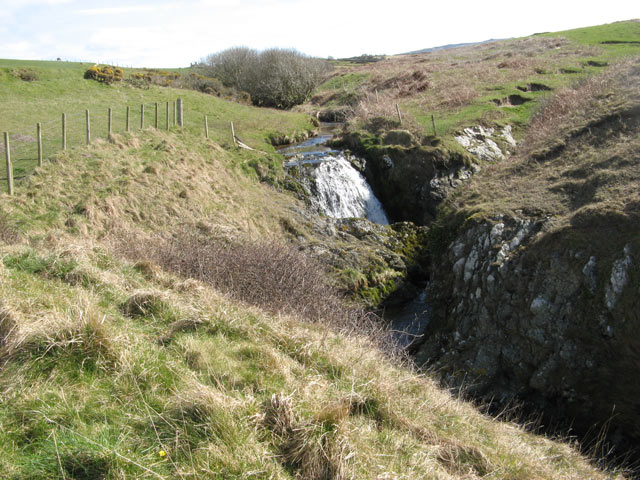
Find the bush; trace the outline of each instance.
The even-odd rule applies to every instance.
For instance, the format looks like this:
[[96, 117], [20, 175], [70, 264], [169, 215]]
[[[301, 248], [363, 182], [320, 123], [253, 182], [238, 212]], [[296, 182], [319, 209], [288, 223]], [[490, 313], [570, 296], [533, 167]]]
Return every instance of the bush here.
[[35, 81], [39, 80], [37, 73], [33, 70], [21, 68], [22, 69], [17, 69], [12, 72], [15, 77], [28, 82]]
[[327, 61], [306, 56], [294, 50], [282, 49], [271, 49], [260, 52], [244, 47], [235, 47], [207, 57], [201, 67], [210, 76], [217, 77], [226, 87], [234, 87], [249, 94], [254, 105], [287, 109], [304, 102], [309, 99], [313, 90], [324, 78], [331, 68]]
[[117, 67], [111, 66], [106, 65], [101, 67], [97, 65], [94, 65], [87, 70], [84, 75], [84, 79], [93, 79], [102, 83], [109, 84], [123, 80], [123, 70]]
[[134, 261], [147, 260], [168, 271], [207, 283], [238, 300], [252, 304], [273, 312], [297, 315], [312, 321], [321, 321], [345, 330], [354, 329], [362, 330], [365, 322], [375, 321], [358, 308], [347, 306], [338, 291], [329, 281], [325, 269], [312, 258], [290, 245], [262, 242], [241, 242], [237, 243], [217, 242], [207, 237], [185, 232], [176, 232], [168, 241], [157, 239], [140, 244], [138, 239], [121, 234], [119, 251]]

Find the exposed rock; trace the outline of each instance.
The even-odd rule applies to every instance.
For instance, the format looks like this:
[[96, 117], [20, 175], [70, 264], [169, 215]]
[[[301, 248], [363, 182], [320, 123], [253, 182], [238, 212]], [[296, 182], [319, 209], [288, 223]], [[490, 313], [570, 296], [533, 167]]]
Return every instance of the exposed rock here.
[[606, 287], [605, 294], [605, 299], [608, 310], [612, 310], [615, 306], [617, 301], [628, 281], [629, 275], [629, 269], [632, 263], [630, 254], [631, 252], [631, 247], [628, 243], [624, 248], [624, 258], [614, 261], [612, 268], [609, 282]]
[[640, 321], [640, 301], [637, 283], [640, 273], [630, 243], [621, 243], [617, 255], [609, 259], [589, 255], [589, 250], [575, 252], [567, 248], [567, 241], [547, 234], [549, 219], [521, 216], [515, 217], [497, 216], [489, 220], [468, 223], [457, 235], [439, 259], [434, 260], [428, 300], [432, 311], [424, 342], [417, 355], [417, 361], [439, 370], [449, 384], [465, 387], [470, 394], [506, 402], [515, 399], [526, 402], [532, 409], [538, 408], [553, 422], [569, 419], [577, 433], [610, 423], [611, 432], [630, 443], [640, 440], [640, 383], [635, 380], [640, 363], [640, 338], [636, 335]]
[[454, 152], [441, 147], [421, 146], [381, 145], [378, 139], [365, 138], [358, 134], [349, 134], [343, 140], [342, 145], [347, 147], [366, 158], [365, 175], [374, 192], [382, 203], [391, 221], [409, 221], [422, 225], [428, 224], [435, 218], [437, 207], [447, 195], [480, 169], [471, 156], [458, 152]]
[[[494, 128], [487, 128], [480, 126], [464, 128], [461, 134], [454, 137], [456, 141], [468, 151], [482, 160], [489, 161], [496, 161], [505, 159], [505, 154], [498, 145], [492, 138], [496, 131]], [[515, 148], [517, 142], [512, 138], [511, 126], [505, 126], [497, 136]]]

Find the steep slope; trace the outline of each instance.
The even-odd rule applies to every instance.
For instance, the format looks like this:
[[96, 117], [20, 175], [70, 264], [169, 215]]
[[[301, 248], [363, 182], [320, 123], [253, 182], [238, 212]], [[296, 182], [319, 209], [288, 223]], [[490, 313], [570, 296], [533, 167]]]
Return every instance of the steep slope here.
[[[597, 471], [569, 445], [526, 433], [522, 428], [481, 415], [470, 405], [453, 399], [427, 376], [418, 375], [381, 352], [369, 336], [340, 333], [325, 326], [322, 318], [310, 324], [303, 309], [296, 313], [267, 304], [261, 307], [242, 302], [233, 287], [221, 294], [214, 281], [183, 278], [150, 262], [125, 260], [124, 255], [158, 251], [175, 235], [188, 234], [203, 240], [204, 245], [249, 244], [258, 237], [272, 239], [268, 246], [249, 252], [264, 259], [285, 234], [279, 225], [302, 204], [241, 172], [255, 158], [182, 133], [144, 132], [138, 136], [126, 135], [82, 149], [72, 149], [21, 182], [16, 197], [0, 196], [0, 467], [5, 478], [306, 478], [457, 478], [566, 479], [622, 477]], [[310, 267], [307, 271], [286, 270], [301, 283], [324, 284], [321, 275]], [[196, 249], [189, 258], [202, 268], [209, 259]], [[278, 256], [275, 270], [288, 264]], [[323, 303], [322, 295], [309, 300]], [[195, 246], [184, 243], [183, 252]]]
[[490, 397], [503, 404], [518, 399], [534, 412], [545, 412], [545, 424], [573, 425], [575, 432], [595, 438], [601, 431], [619, 447], [614, 453], [620, 455], [640, 441], [640, 385], [636, 373], [640, 365], [640, 345], [636, 332], [640, 323], [639, 284], [640, 270], [637, 258], [640, 247], [640, 63], [635, 59], [619, 64], [603, 74], [560, 91], [536, 114], [516, 156], [485, 169], [445, 203], [431, 231], [434, 260], [429, 300], [434, 312], [417, 359], [439, 369], [449, 383], [466, 385], [472, 395]]

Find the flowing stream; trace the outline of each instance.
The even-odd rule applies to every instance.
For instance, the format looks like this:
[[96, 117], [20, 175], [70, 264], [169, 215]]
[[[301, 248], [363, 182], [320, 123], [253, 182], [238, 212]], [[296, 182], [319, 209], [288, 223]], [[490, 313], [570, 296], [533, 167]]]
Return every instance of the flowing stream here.
[[[331, 131], [337, 124], [322, 124], [320, 135], [297, 144], [280, 149], [279, 152], [286, 157], [285, 169], [296, 167], [307, 170], [304, 175], [312, 195], [312, 204], [320, 212], [332, 218], [346, 218], [355, 217], [366, 218], [375, 223], [388, 225], [389, 221], [383, 207], [364, 177], [349, 161], [344, 152], [329, 147], [325, 144], [333, 137]], [[426, 289], [411, 301], [395, 309], [386, 311], [383, 316], [390, 324], [395, 339], [402, 348], [408, 347], [422, 332], [428, 320], [428, 307], [426, 303]]]

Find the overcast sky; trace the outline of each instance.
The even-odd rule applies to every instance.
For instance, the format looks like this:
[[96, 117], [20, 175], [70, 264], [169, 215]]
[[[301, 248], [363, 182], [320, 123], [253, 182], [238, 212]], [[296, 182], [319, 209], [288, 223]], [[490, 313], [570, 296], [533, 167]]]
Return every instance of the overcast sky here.
[[313, 56], [338, 58], [364, 54], [394, 54], [445, 44], [524, 36], [543, 31], [555, 31], [640, 17], [640, 2], [632, 0], [584, 0], [486, 1], [448, 0], [435, 2], [414, 0], [328, 0], [320, 1], [286, 0], [146, 0], [137, 1], [51, 0], [0, 0], [0, 58], [90, 61], [140, 67], [184, 67], [208, 54], [233, 46], [247, 46], [258, 49], [273, 47], [293, 48]]

